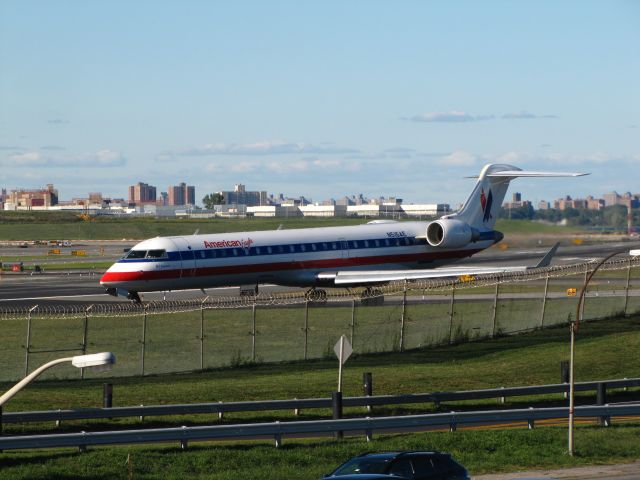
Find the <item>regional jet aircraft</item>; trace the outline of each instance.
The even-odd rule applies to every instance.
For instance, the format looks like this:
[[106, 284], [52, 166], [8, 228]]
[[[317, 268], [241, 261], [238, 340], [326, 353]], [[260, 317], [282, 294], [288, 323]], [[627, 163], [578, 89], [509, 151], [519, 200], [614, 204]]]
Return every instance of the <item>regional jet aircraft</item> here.
[[123, 295], [139, 303], [140, 292], [211, 288], [215, 287], [253, 285], [269, 283], [287, 286], [309, 287], [309, 299], [320, 300], [327, 298], [323, 287], [345, 287], [366, 286], [364, 297], [371, 296], [372, 287], [394, 281], [495, 273], [523, 270], [528, 267], [458, 267], [436, 268], [477, 253], [500, 241], [504, 235], [493, 229], [510, 181], [517, 177], [573, 177], [587, 174], [579, 173], [525, 171], [512, 165], [489, 164], [482, 169], [472, 193], [459, 211], [430, 222], [419, 221], [403, 222], [379, 220], [356, 226], [315, 228], [166, 237], [158, 237], [140, 242], [107, 270], [100, 281], [110, 295]]

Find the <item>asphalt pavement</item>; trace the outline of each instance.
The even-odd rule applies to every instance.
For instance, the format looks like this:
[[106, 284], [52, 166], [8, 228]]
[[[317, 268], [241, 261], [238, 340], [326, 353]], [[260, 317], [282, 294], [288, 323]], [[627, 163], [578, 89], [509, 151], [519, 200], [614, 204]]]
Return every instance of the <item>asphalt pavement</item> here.
[[[0, 309], [22, 306], [45, 305], [58, 305], [65, 306], [129, 301], [121, 297], [114, 297], [107, 295], [99, 284], [101, 270], [70, 270], [36, 274], [25, 273], [21, 274], [5, 273], [0, 276]], [[501, 250], [497, 248], [488, 249], [468, 259], [457, 263], [457, 265], [473, 265], [484, 266], [488, 264], [509, 266], [514, 265], [534, 265], [547, 253], [548, 247]], [[603, 257], [614, 251], [627, 250], [640, 247], [640, 242], [614, 242], [592, 245], [561, 247], [552, 261], [553, 265], [565, 265]], [[203, 297], [200, 290], [189, 291], [153, 292], [144, 294], [145, 300], [178, 300]], [[234, 296], [239, 294], [239, 287], [206, 289], [207, 296]], [[304, 289], [268, 285], [260, 286], [261, 292], [299, 292]], [[123, 249], [121, 244], [104, 247], [93, 244], [89, 248], [95, 250], [103, 248], [112, 256]], [[14, 248], [15, 252], [25, 254], [25, 249]], [[540, 294], [517, 294], [520, 296], [539, 295]], [[428, 296], [430, 300], [437, 301], [437, 297]], [[409, 301], [422, 299], [409, 297]], [[37, 252], [28, 251], [30, 255]], [[479, 295], [477, 300], [483, 299]]]

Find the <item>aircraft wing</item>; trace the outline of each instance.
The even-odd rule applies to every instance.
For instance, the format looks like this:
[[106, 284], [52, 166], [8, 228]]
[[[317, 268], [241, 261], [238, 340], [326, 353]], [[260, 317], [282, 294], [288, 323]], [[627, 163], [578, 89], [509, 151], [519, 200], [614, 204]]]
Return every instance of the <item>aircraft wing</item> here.
[[360, 285], [371, 283], [384, 283], [394, 281], [431, 279], [438, 278], [455, 277], [469, 275], [471, 276], [489, 274], [526, 271], [530, 267], [522, 266], [516, 266], [514, 267], [453, 267], [430, 269], [410, 270], [350, 271], [322, 272], [317, 275], [318, 280], [332, 281], [338, 286]]

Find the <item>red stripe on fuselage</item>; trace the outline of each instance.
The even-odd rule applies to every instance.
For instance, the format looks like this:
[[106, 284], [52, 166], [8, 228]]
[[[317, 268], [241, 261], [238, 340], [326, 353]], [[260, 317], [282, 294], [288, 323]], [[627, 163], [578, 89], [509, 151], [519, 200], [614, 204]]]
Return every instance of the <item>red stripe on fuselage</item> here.
[[113, 272], [107, 271], [101, 278], [100, 283], [169, 279], [173, 278], [210, 276], [232, 274], [261, 273], [274, 271], [297, 270], [324, 269], [391, 264], [446, 259], [458, 259], [473, 255], [482, 249], [463, 250], [440, 252], [430, 252], [410, 254], [387, 255], [363, 257], [339, 258], [316, 260], [309, 260], [255, 264], [242, 264], [214, 267], [201, 267], [153, 271]]

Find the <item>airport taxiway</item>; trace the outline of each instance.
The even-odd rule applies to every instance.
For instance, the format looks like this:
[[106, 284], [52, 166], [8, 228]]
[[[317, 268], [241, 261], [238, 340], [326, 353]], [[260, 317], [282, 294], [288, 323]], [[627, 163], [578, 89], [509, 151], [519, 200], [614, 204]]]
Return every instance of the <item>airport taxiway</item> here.
[[[41, 274], [19, 273], [5, 273], [0, 276], [0, 309], [38, 305], [57, 306], [85, 305], [99, 303], [130, 302], [122, 297], [115, 297], [107, 295], [99, 283], [102, 270], [84, 270], [52, 271]], [[484, 266], [488, 264], [509, 266], [514, 265], [535, 265], [547, 252], [548, 246], [530, 249], [515, 249], [503, 250], [492, 248], [457, 263], [457, 265], [475, 265]], [[640, 248], [640, 241], [632, 242], [616, 242], [579, 246], [565, 246], [559, 248], [552, 262], [553, 265], [566, 265], [601, 258], [613, 252]], [[144, 300], [182, 300], [203, 297], [201, 290], [188, 291], [154, 292], [144, 294]], [[206, 289], [207, 296], [235, 296], [239, 294], [239, 287]], [[303, 289], [270, 285], [264, 285], [259, 288], [265, 293], [284, 292], [299, 292]], [[122, 244], [110, 245], [108, 253], [112, 256], [123, 249]], [[538, 298], [539, 294], [523, 294], [518, 294], [519, 298], [529, 295], [533, 295]], [[104, 248], [93, 245], [93, 249]]]

